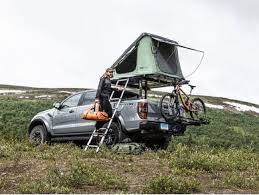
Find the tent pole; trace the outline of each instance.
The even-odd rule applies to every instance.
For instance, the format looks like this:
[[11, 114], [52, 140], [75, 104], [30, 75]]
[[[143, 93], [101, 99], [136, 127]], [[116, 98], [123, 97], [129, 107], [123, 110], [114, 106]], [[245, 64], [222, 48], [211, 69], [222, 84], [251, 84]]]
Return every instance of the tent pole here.
[[142, 79], [140, 79], [139, 82], [139, 94], [142, 99], [142, 92], [143, 88], [142, 83]]
[[147, 81], [145, 77], [145, 90], [144, 88], [145, 92], [145, 99], [147, 99]]

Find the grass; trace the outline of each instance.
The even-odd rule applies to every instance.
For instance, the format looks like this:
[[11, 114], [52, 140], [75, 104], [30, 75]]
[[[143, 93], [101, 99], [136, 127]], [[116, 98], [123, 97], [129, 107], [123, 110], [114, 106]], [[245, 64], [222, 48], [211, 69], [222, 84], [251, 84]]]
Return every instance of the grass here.
[[171, 175], [169, 176], [161, 176], [157, 178], [156, 178], [149, 183], [144, 190], [145, 193], [151, 193], [156, 194], [161, 193], [166, 194], [171, 193], [169, 194], [176, 193], [195, 193], [200, 192], [200, 183], [194, 178], [187, 178]]
[[80, 161], [76, 161], [69, 165], [70, 169], [66, 171], [66, 169], [62, 170], [57, 164], [49, 168], [47, 175], [44, 179], [40, 179], [32, 182], [25, 181], [19, 185], [19, 193], [68, 193], [77, 192], [77, 189], [81, 189], [85, 186], [95, 186], [95, 191], [96, 189], [103, 190], [107, 190], [111, 189], [116, 190], [126, 190], [127, 186], [124, 181], [122, 181], [119, 177], [112, 173], [104, 169], [101, 169], [93, 165], [87, 165], [87, 163]]
[[9, 139], [24, 139], [27, 135], [27, 131], [29, 123], [32, 117], [37, 113], [47, 108], [51, 108], [53, 103], [53, 101], [49, 101], [47, 100], [43, 101], [35, 100], [20, 100], [9, 98], [3, 98], [1, 99], [0, 100], [0, 135], [2, 138]]
[[208, 116], [211, 122], [210, 125], [203, 126], [197, 127], [192, 127], [187, 129], [185, 136], [177, 138], [175, 141], [178, 143], [183, 143], [189, 145], [199, 146], [208, 145], [209, 147], [224, 148], [243, 148], [252, 149], [259, 152], [259, 120], [258, 116], [254, 116], [247, 114], [237, 114], [227, 111], [216, 110], [208, 109]]
[[97, 155], [94, 150], [85, 151], [70, 143], [63, 143], [33, 147], [27, 140], [27, 130], [29, 122], [34, 115], [38, 112], [52, 107], [53, 102], [58, 100], [18, 100], [14, 98], [1, 98], [0, 105], [0, 193], [7, 193], [259, 193], [259, 117], [247, 114], [237, 114], [227, 111], [208, 109], [208, 116], [211, 120], [211, 124], [206, 126], [188, 128], [184, 136], [174, 137], [167, 150], [152, 151], [148, 150], [141, 155], [116, 154], [104, 147]]

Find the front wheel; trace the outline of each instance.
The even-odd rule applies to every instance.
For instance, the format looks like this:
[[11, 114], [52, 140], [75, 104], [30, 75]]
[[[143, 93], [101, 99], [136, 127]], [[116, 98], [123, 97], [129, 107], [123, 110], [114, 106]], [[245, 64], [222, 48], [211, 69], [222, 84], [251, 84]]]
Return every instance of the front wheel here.
[[197, 120], [206, 119], [206, 108], [204, 103], [200, 98], [196, 98], [191, 101], [192, 102], [191, 107], [190, 114], [193, 119], [199, 119]]
[[34, 127], [33, 128], [29, 134], [29, 139], [30, 143], [31, 143], [36, 146], [43, 144], [49, 141], [50, 141], [50, 139], [47, 132], [45, 127], [42, 125], [38, 125]]

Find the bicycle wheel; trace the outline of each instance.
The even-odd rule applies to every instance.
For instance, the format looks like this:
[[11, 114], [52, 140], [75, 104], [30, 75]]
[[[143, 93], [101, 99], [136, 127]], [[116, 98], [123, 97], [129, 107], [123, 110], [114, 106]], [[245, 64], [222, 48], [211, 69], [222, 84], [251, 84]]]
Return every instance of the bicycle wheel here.
[[200, 98], [196, 98], [191, 101], [192, 103], [190, 112], [190, 116], [194, 119], [205, 119], [206, 117], [206, 108], [204, 103]]
[[163, 117], [167, 120], [170, 120], [176, 118], [179, 114], [179, 110], [177, 109], [176, 96], [170, 93], [163, 95], [160, 101], [160, 112]]

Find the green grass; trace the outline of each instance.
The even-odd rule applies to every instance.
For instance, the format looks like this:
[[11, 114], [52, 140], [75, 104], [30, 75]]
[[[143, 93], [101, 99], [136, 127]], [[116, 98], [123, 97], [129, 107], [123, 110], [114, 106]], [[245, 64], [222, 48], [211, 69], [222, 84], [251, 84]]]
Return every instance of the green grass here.
[[32, 100], [21, 100], [5, 98], [1, 98], [3, 99], [0, 99], [0, 137], [8, 139], [22, 139], [26, 137], [27, 135], [27, 131], [29, 123], [33, 116], [37, 113], [44, 110], [52, 107], [53, 101], [49, 101], [45, 100], [46, 101]]
[[19, 189], [19, 193], [69, 193], [76, 192], [78, 188], [82, 188], [85, 186], [95, 186], [95, 188], [102, 190], [107, 190], [111, 189], [116, 190], [127, 190], [127, 186], [124, 181], [122, 181], [119, 177], [112, 173], [104, 169], [101, 169], [93, 165], [89, 165], [81, 161], [76, 161], [69, 165], [70, 169], [68, 170], [64, 170], [60, 169], [57, 165], [49, 168], [46, 178], [37, 180], [32, 182], [26, 181], [20, 184]]
[[248, 114], [236, 114], [228, 111], [216, 110], [208, 109], [208, 116], [211, 122], [210, 124], [198, 127], [192, 127], [187, 130], [184, 137], [180, 137], [175, 140], [178, 143], [183, 143], [189, 145], [200, 146], [207, 145], [211, 147], [222, 148], [242, 148], [253, 149], [259, 152], [259, 118]]
[[176, 193], [195, 193], [200, 192], [200, 183], [194, 178], [188, 178], [171, 175], [169, 176], [161, 176], [157, 178], [156, 178], [149, 183], [144, 190], [145, 193], [150, 193], [157, 194], [161, 193], [166, 194], [171, 193], [169, 194]]
[[14, 98], [0, 98], [0, 193], [128, 193], [236, 193], [259, 193], [259, 117], [247, 114], [237, 114], [227, 111], [208, 109], [208, 116], [211, 121], [210, 125], [188, 128], [184, 136], [174, 137], [167, 151], [147, 151], [141, 155], [135, 155], [116, 154], [104, 147], [98, 154], [93, 151], [85, 151], [70, 143], [62, 144], [43, 145], [39, 147], [32, 147], [27, 140], [27, 131], [30, 120], [37, 112], [51, 108], [54, 101], [59, 100], [18, 100]]

